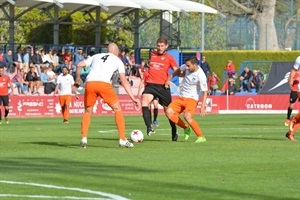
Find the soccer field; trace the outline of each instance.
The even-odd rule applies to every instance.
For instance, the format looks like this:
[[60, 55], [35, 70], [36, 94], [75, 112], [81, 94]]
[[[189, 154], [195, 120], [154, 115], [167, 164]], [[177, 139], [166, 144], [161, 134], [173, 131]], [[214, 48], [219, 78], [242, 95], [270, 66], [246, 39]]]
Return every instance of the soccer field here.
[[[90, 129], [87, 149], [79, 149], [80, 135], [80, 117], [70, 117], [70, 124], [62, 124], [62, 118], [34, 118], [10, 119], [10, 124], [0, 124], [0, 199], [116, 199], [163, 200], [186, 199], [226, 199], [231, 200], [248, 199], [285, 200], [300, 199], [300, 143], [288, 141], [285, 137], [288, 128], [284, 126], [285, 115], [258, 115], [254, 114], [234, 115], [208, 115], [204, 117], [196, 117], [207, 139], [206, 143], [195, 144], [195, 135], [193, 134], [188, 141], [184, 141], [183, 130], [178, 129], [180, 136], [177, 142], [171, 142], [170, 128], [166, 118], [163, 114], [158, 117], [160, 127], [155, 127], [156, 133], [149, 138], [146, 134], [143, 143], [136, 143], [133, 149], [119, 148], [116, 128], [113, 116], [93, 116]], [[132, 129], [139, 129], [145, 132], [142, 116], [125, 116], [127, 137]], [[300, 141], [300, 133], [294, 136]]]

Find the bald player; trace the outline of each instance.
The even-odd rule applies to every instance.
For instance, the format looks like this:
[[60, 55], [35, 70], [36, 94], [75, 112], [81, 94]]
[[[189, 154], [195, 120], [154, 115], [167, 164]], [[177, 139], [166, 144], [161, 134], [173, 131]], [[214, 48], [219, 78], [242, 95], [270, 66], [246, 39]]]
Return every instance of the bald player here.
[[120, 78], [121, 84], [136, 106], [139, 106], [138, 100], [134, 96], [132, 92], [129, 84], [125, 76], [125, 70], [124, 65], [120, 59], [118, 58], [119, 50], [118, 46], [114, 43], [110, 43], [108, 46], [108, 53], [100, 53], [88, 58], [87, 60], [82, 61], [77, 64], [76, 73], [76, 79], [75, 83], [77, 86], [80, 85], [80, 76], [81, 68], [85, 66], [90, 66], [91, 70], [89, 74], [86, 79], [86, 83], [84, 97], [84, 101], [85, 111], [82, 118], [81, 128], [81, 132], [82, 138], [80, 143], [80, 147], [86, 148], [88, 131], [90, 125], [92, 110], [97, 98], [100, 97], [111, 107], [115, 114], [115, 122], [118, 130], [119, 138], [119, 146], [130, 148], [135, 146], [125, 138], [125, 122], [122, 110], [119, 101], [117, 94], [115, 92], [111, 83], [111, 78], [114, 72], [114, 71], [118, 70]]

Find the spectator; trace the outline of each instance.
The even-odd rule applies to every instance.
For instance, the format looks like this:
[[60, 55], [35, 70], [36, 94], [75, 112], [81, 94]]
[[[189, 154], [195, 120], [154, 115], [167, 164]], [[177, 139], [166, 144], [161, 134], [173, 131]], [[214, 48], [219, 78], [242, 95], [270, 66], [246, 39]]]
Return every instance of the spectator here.
[[3, 61], [4, 59], [3, 49], [0, 49], [0, 63], [2, 63], [4, 65]]
[[13, 57], [13, 60], [15, 64], [17, 69], [22, 69], [23, 67], [24, 60], [23, 57], [23, 53], [21, 51], [21, 47], [18, 47]]
[[43, 60], [41, 54], [40, 56], [40, 52], [39, 49], [36, 49], [34, 54], [31, 58], [31, 61], [36, 69], [38, 73], [39, 76], [41, 73], [41, 69], [43, 66]]
[[75, 66], [81, 61], [84, 60], [83, 49], [82, 47], [78, 47], [77, 51], [75, 51], [74, 56], [73, 62]]
[[80, 77], [83, 83], [85, 83], [87, 75], [89, 74], [90, 70], [91, 70], [89, 66], [84, 66], [83, 68], [82, 66]]
[[64, 54], [62, 55], [63, 61], [67, 60], [70, 61], [71, 59], [70, 50], [67, 48], [64, 49]]
[[12, 83], [18, 88], [18, 90], [22, 92], [22, 94], [28, 95], [28, 88], [29, 82], [24, 80], [24, 69], [19, 69], [18, 68], [17, 73], [12, 79]]
[[57, 68], [59, 64], [59, 57], [56, 50], [53, 50], [52, 53], [51, 61], [53, 66], [53, 69], [56, 73]]
[[210, 95], [215, 95], [218, 88], [218, 83], [220, 80], [220, 79], [215, 72], [212, 72], [210, 76], [208, 78], [208, 87], [210, 90]]
[[228, 90], [227, 90], [222, 94], [226, 95], [228, 91], [228, 95], [233, 95], [237, 92], [238, 92], [235, 82], [235, 80], [231, 78], [228, 80], [229, 85], [228, 83]]
[[236, 72], [235, 67], [232, 61], [233, 60], [229, 60], [228, 59], [227, 64], [224, 70], [225, 70], [228, 76], [228, 78], [232, 78], [235, 79], [236, 77]]
[[144, 59], [141, 59], [141, 63], [138, 68], [138, 75], [142, 80], [143, 78], [143, 77], [145, 70], [147, 70], [149, 68]]
[[129, 65], [129, 59], [128, 61], [126, 54], [125, 56], [126, 53], [124, 49], [123, 50], [122, 48], [121, 53], [119, 57], [123, 63], [125, 67], [126, 66]]
[[30, 69], [26, 76], [26, 79], [25, 80], [29, 82], [29, 86], [31, 94], [39, 94], [39, 89], [41, 82], [40, 84], [40, 79], [35, 71], [35, 67], [34, 67], [33, 63], [30, 63]]
[[253, 74], [250, 78], [249, 81], [251, 85], [251, 88], [255, 88], [257, 93], [258, 93], [261, 88], [262, 88], [263, 84], [263, 76], [262, 72], [261, 72], [257, 70], [253, 70]]
[[210, 66], [208, 62], [206, 60], [206, 56], [203, 55], [202, 58], [202, 62], [201, 67], [207, 78], [208, 78], [210, 71]]
[[253, 72], [249, 69], [250, 68], [246, 66], [245, 68], [244, 66], [244, 70], [239, 77], [239, 79], [241, 82], [241, 87], [242, 85], [241, 89], [246, 92], [251, 92], [251, 83], [249, 79], [253, 76]]
[[26, 74], [29, 70], [29, 65], [31, 60], [32, 54], [32, 50], [30, 46], [28, 46], [24, 48], [23, 55], [24, 67], [24, 71]]
[[135, 59], [134, 52], [131, 52], [129, 57], [129, 61], [131, 65], [132, 70], [132, 74], [133, 76], [137, 76], [138, 74], [138, 70], [137, 66], [135, 62]]
[[7, 70], [9, 73], [14, 72], [15, 72], [15, 67], [12, 54], [12, 50], [10, 49], [9, 48], [7, 52], [4, 56], [4, 58], [3, 62], [5, 62], [7, 66]]

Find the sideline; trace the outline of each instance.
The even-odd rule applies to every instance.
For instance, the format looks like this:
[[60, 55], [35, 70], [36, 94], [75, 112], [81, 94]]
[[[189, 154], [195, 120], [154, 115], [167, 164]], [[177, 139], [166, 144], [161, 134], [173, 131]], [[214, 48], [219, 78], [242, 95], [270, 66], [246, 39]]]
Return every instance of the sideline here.
[[[65, 187], [52, 185], [35, 183], [19, 182], [12, 181], [0, 180], [0, 183], [16, 185], [24, 185], [40, 187], [47, 188], [63, 190], [75, 191], [80, 192], [86, 193], [93, 194], [100, 196], [108, 197], [108, 199], [117, 200], [129, 200], [127, 198], [112, 194], [99, 191], [95, 191], [87, 189], [75, 188]], [[53, 196], [33, 195], [25, 195], [7, 194], [0, 194], [0, 198], [1, 196], [12, 197], [16, 197], [39, 198], [58, 198], [63, 199], [61, 198], [68, 199], [79, 199], [90, 200], [88, 199], [97, 200], [102, 200], [105, 198], [85, 198], [81, 197], [61, 196], [62, 197], [57, 196]]]

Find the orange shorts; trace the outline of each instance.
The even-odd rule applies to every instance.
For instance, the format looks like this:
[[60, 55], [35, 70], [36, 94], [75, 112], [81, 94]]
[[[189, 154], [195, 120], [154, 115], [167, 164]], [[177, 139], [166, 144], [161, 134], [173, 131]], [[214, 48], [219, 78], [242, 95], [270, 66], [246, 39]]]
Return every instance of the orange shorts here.
[[84, 103], [85, 107], [92, 107], [96, 103], [97, 97], [101, 97], [104, 101], [106, 103], [110, 106], [114, 105], [118, 100], [118, 97], [113, 88], [111, 84], [109, 83], [97, 81], [92, 81], [90, 82], [86, 82], [84, 97]]
[[183, 112], [188, 112], [192, 114], [190, 115], [194, 115], [198, 102], [194, 99], [190, 98], [179, 97], [173, 101], [172, 102], [168, 107], [172, 109], [174, 112], [179, 114]]
[[60, 105], [62, 106], [66, 105], [69, 106], [71, 101], [72, 96], [70, 95], [62, 95], [60, 96], [59, 97]]

